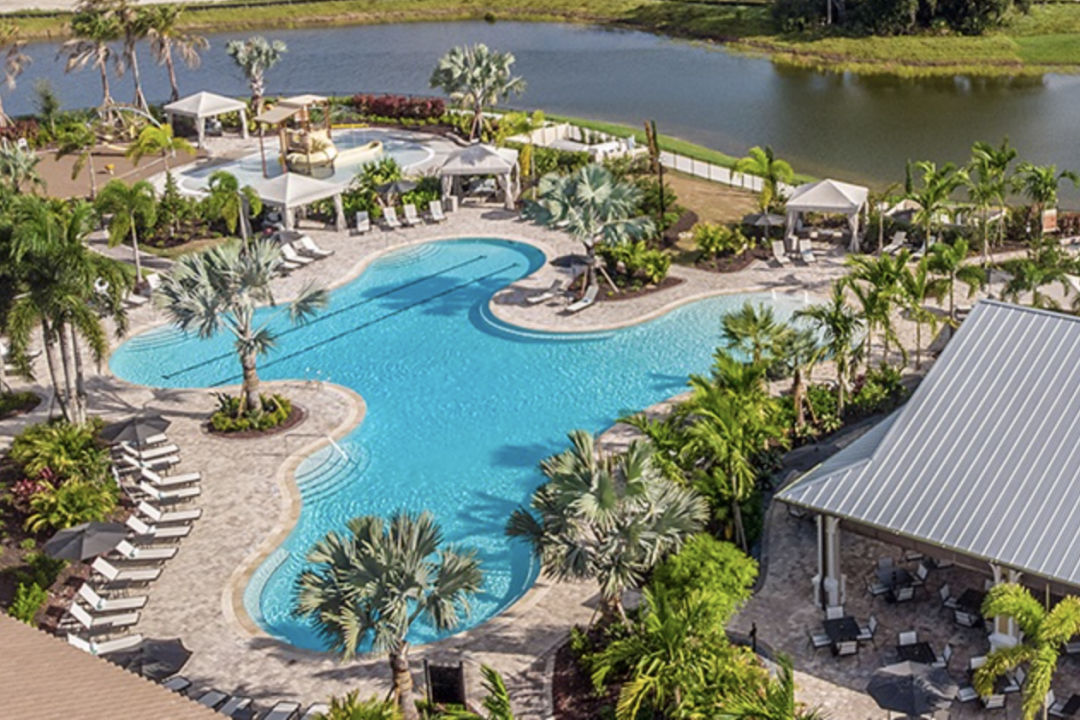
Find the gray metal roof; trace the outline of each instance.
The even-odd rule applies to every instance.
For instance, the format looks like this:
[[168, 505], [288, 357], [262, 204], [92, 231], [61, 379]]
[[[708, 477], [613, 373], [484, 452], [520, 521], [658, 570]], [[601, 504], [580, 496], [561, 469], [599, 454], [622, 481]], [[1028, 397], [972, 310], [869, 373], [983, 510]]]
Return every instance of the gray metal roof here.
[[778, 499], [1066, 583], [1080, 586], [1080, 440], [1075, 429], [1080, 418], [1080, 318], [991, 301], [979, 302], [911, 398], [900, 410], [848, 447], [778, 493]]

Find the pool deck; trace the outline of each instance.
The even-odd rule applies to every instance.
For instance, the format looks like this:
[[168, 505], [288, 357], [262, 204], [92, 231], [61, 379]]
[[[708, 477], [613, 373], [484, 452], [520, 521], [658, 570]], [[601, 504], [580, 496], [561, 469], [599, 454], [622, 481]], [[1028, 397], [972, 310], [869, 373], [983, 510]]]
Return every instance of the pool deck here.
[[[112, 420], [149, 408], [172, 419], [169, 435], [182, 449], [181, 471], [198, 470], [204, 475], [197, 504], [204, 511], [176, 557], [164, 565], [162, 577], [148, 588], [150, 599], [135, 630], [147, 637], [181, 637], [194, 654], [183, 672], [198, 686], [248, 694], [263, 704], [288, 697], [307, 704], [357, 688], [363, 696], [386, 693], [390, 675], [383, 658], [370, 658], [343, 665], [322, 654], [296, 650], [261, 633], [243, 611], [239, 599], [250, 573], [292, 526], [300, 505], [292, 473], [303, 458], [363, 421], [364, 401], [352, 391], [334, 385], [300, 381], [267, 383], [268, 388], [283, 388], [301, 407], [312, 410], [303, 423], [282, 434], [255, 440], [229, 440], [208, 435], [200, 427], [216, 403], [210, 390], [167, 390], [134, 386], [104, 372], [87, 380], [93, 412]], [[465, 661], [472, 697], [480, 698], [478, 664], [489, 663], [505, 675], [519, 718], [551, 717], [550, 670], [555, 650], [573, 625], [590, 621], [597, 599], [594, 584], [552, 583], [542, 579], [504, 614], [474, 629], [413, 651], [413, 668], [419, 681], [422, 659]], [[629, 301], [601, 302], [575, 315], [565, 315], [562, 301], [533, 306], [520, 302], [523, 294], [548, 285], [563, 270], [547, 265], [495, 295], [491, 307], [502, 320], [531, 328], [555, 331], [599, 330], [634, 323], [709, 294], [754, 291], [822, 293], [843, 272], [842, 253], [825, 254], [816, 265], [779, 269], [759, 261], [740, 273], [722, 275], [674, 265], [670, 274], [685, 281], [672, 288]], [[310, 280], [334, 287], [352, 279], [380, 254], [412, 244], [458, 237], [495, 237], [530, 242], [551, 257], [581, 252], [580, 245], [565, 235], [539, 228], [500, 208], [467, 207], [449, 215], [447, 223], [394, 231], [375, 230], [363, 237], [306, 228], [321, 246], [336, 254], [274, 282], [278, 302], [293, 296]], [[0, 421], [0, 448], [24, 425], [44, 419], [48, 402], [29, 415]], [[162, 313], [146, 306], [131, 313], [132, 334], [166, 322]], [[613, 447], [629, 438], [626, 428], [615, 427], [603, 437]], [[828, 679], [813, 679], [815, 696], [836, 690]], [[47, 377], [39, 358], [38, 377]]]

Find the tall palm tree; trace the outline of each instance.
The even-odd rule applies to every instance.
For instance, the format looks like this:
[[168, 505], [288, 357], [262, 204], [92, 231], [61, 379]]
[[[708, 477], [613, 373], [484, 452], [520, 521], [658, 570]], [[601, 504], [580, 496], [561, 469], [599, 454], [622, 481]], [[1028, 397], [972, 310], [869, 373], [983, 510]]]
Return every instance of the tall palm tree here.
[[[844, 262], [852, 269], [843, 282], [850, 288], [861, 306], [866, 335], [864, 356], [869, 365], [872, 348], [872, 342], [874, 330], [880, 330], [883, 342], [882, 363], [887, 363], [891, 343], [899, 343], [895, 330], [892, 313], [901, 295], [900, 279], [910, 254], [906, 250], [902, 250], [894, 256], [886, 255], [875, 257], [863, 255], [848, 255]], [[901, 354], [906, 363], [906, 350], [900, 345]]]
[[145, 155], [161, 154], [166, 175], [170, 172], [169, 158], [174, 156], [179, 152], [189, 155], [194, 155], [196, 150], [186, 139], [175, 136], [172, 127], [168, 125], [148, 125], [142, 129], [136, 139], [128, 148], [125, 154], [137, 166]]
[[1049, 611], [1026, 589], [1018, 584], [998, 584], [989, 591], [983, 603], [982, 612], [985, 617], [1007, 616], [1015, 619], [1023, 637], [1015, 646], [998, 648], [987, 655], [985, 664], [976, 670], [973, 681], [976, 691], [985, 696], [992, 694], [996, 679], [1022, 664], [1028, 664], [1028, 670], [1021, 690], [1023, 720], [1033, 720], [1044, 706], [1045, 697], [1051, 688], [1052, 679], [1065, 644], [1080, 631], [1080, 598], [1068, 595]]
[[121, 32], [119, 25], [114, 17], [99, 9], [90, 9], [75, 13], [71, 21], [72, 39], [66, 41], [62, 44], [59, 54], [66, 57], [65, 72], [83, 69], [88, 66], [98, 68], [103, 92], [101, 107], [107, 117], [108, 109], [113, 103], [110, 86], [108, 67], [113, 57], [112, 43], [120, 38]]
[[826, 357], [835, 363], [837, 381], [837, 414], [842, 417], [845, 406], [848, 382], [850, 378], [852, 365], [861, 353], [863, 321], [847, 303], [844, 292], [844, 281], [833, 282], [828, 303], [809, 306], [796, 312], [794, 316], [797, 319], [805, 318], [820, 336], [826, 348]]
[[721, 319], [722, 330], [725, 340], [725, 347], [730, 350], [736, 350], [746, 355], [754, 365], [769, 365], [780, 355], [782, 347], [792, 332], [790, 326], [776, 318], [772, 307], [764, 304], [754, 304], [748, 301], [739, 310], [725, 313]]
[[507, 522], [507, 535], [528, 540], [542, 561], [545, 574], [557, 579], [596, 579], [600, 586], [602, 615], [609, 619], [625, 619], [621, 596], [626, 589], [636, 587], [665, 554], [677, 550], [686, 539], [701, 529], [709, 510], [701, 495], [666, 478], [653, 464], [651, 445], [635, 440], [624, 454], [603, 456], [597, 452], [593, 435], [579, 429], [570, 434], [571, 448], [540, 463], [546, 481], [532, 496], [529, 509], [517, 508]]
[[[966, 171], [957, 168], [953, 163], [947, 163], [939, 168], [933, 161], [921, 161], [913, 164], [909, 162], [906, 168], [905, 196], [919, 206], [913, 220], [924, 227], [924, 243], [928, 247], [932, 241], [934, 226], [941, 215], [948, 209], [951, 195], [966, 179]], [[920, 185], [916, 186], [912, 176], [913, 169], [919, 171]]]
[[[12, 21], [2, 21], [0, 25], [0, 53], [4, 57], [0, 71], [4, 86], [9, 90], [14, 90], [17, 80], [31, 60], [23, 51], [25, 44], [20, 36], [18, 26]], [[4, 111], [1, 96], [0, 98], [0, 127], [6, 126], [10, 120]]]
[[[792, 378], [791, 396], [795, 413], [794, 428], [796, 432], [802, 430], [806, 423], [805, 412], [808, 403], [806, 397], [806, 384], [812, 375], [814, 366], [823, 359], [827, 351], [827, 346], [820, 342], [815, 332], [809, 329], [797, 329], [786, 333], [780, 349], [783, 365]], [[813, 418], [813, 406], [809, 407]]]
[[145, 179], [128, 186], [123, 180], [115, 179], [106, 184], [97, 198], [95, 203], [101, 215], [111, 215], [108, 227], [109, 247], [123, 243], [125, 239], [130, 238], [132, 246], [135, 269], [135, 281], [137, 286], [141, 285], [143, 280], [138, 241], [139, 228], [150, 228], [155, 224], [157, 215], [157, 202], [153, 186]]
[[590, 164], [569, 175], [550, 173], [539, 179], [537, 200], [527, 202], [525, 209], [526, 216], [543, 225], [565, 231], [584, 244], [589, 259], [586, 287], [594, 282], [594, 269], [596, 265], [596, 243], [616, 245], [646, 237], [654, 231], [654, 224], [650, 218], [639, 215], [641, 191], [631, 183], [616, 181], [609, 170], [598, 164]]
[[929, 291], [939, 298], [949, 297], [949, 317], [952, 322], [956, 321], [955, 304], [955, 288], [957, 280], [968, 286], [968, 298], [973, 297], [977, 290], [986, 285], [986, 271], [980, 266], [965, 263], [969, 248], [967, 241], [959, 237], [952, 245], [944, 243], [936, 243], [930, 247], [925, 258], [928, 270], [938, 276], [929, 286]]
[[[1055, 283], [1059, 284], [1064, 294], [1070, 292], [1067, 274], [1071, 274], [1070, 269], [1062, 264], [1049, 261], [1044, 257], [1035, 258], [1016, 258], [1002, 262], [1002, 269], [1006, 272], [1008, 279], [1002, 290], [1002, 297], [1018, 304], [1023, 295], [1030, 294], [1032, 307], [1055, 310], [1060, 309], [1060, 305], [1054, 296], [1044, 292], [1044, 288]], [[1073, 310], [1080, 310], [1080, 304], [1074, 297]]]
[[12, 143], [5, 147], [0, 147], [0, 183], [8, 185], [15, 195], [36, 189], [45, 185], [37, 169], [41, 159], [37, 154], [31, 151], [22, 149]]
[[252, 36], [245, 41], [235, 40], [226, 44], [226, 52], [242, 70], [250, 85], [252, 93], [252, 99], [256, 115], [262, 112], [265, 92], [265, 74], [276, 65], [287, 51], [287, 46], [283, 41], [277, 40], [270, 41], [261, 36]]
[[[256, 326], [255, 309], [260, 304], [275, 305], [269, 282], [282, 265], [280, 250], [271, 240], [259, 240], [246, 245], [236, 242], [223, 244], [206, 251], [181, 256], [168, 274], [163, 277], [159, 295], [160, 304], [180, 330], [194, 329], [201, 338], [208, 338], [226, 328], [233, 336], [243, 372], [241, 412], [254, 414], [262, 412], [258, 389], [257, 358], [273, 347], [276, 341], [276, 334], [270, 327], [274, 318], [272, 314]], [[327, 302], [327, 292], [308, 284], [288, 306], [289, 319], [295, 324], [303, 323]]]
[[937, 330], [937, 315], [927, 309], [925, 305], [928, 298], [933, 294], [932, 290], [933, 282], [930, 278], [928, 268], [928, 260], [925, 256], [914, 268], [905, 266], [901, 276], [902, 302], [910, 317], [916, 323], [915, 370], [921, 370], [922, 328], [924, 324], [928, 324], [932, 335]]
[[388, 653], [393, 679], [393, 691], [406, 719], [420, 718], [412, 698], [407, 635], [412, 624], [423, 617], [440, 630], [452, 630], [469, 611], [470, 598], [482, 588], [482, 574], [474, 551], [444, 545], [442, 531], [429, 512], [413, 515], [401, 512], [388, 521], [376, 516], [353, 517], [347, 524], [348, 534], [331, 531], [308, 552], [307, 561], [317, 566], [302, 573], [297, 583], [296, 615], [313, 619], [320, 634], [343, 660], [352, 660], [364, 642], [370, 638], [375, 651]]
[[512, 53], [495, 51], [480, 43], [471, 46], [460, 46], [453, 48], [439, 60], [430, 78], [430, 87], [441, 89], [462, 107], [472, 110], [474, 114], [469, 136], [470, 140], [479, 135], [482, 128], [484, 107], [492, 105], [512, 94], [520, 95], [525, 90], [525, 80], [511, 73], [515, 59]]
[[85, 168], [88, 174], [90, 185], [90, 200], [94, 199], [97, 193], [96, 182], [96, 174], [93, 155], [97, 139], [95, 131], [88, 125], [74, 124], [67, 127], [58, 135], [55, 156], [58, 159], [65, 156], [75, 156], [75, 161], [72, 167], [71, 178], [74, 182]]
[[969, 167], [981, 177], [986, 179], [994, 196], [993, 200], [1003, 214], [998, 223], [998, 243], [1004, 242], [1006, 198], [1011, 181], [1009, 170], [1010, 166], [1019, 153], [1010, 144], [1006, 136], [999, 146], [995, 147], [984, 141], [975, 142], [972, 148], [972, 158]]
[[176, 75], [173, 54], [173, 50], [189, 68], [197, 68], [201, 63], [199, 52], [209, 48], [209, 41], [203, 36], [182, 29], [180, 19], [184, 9], [183, 5], [154, 5], [144, 10], [148, 28], [147, 32], [151, 51], [159, 63], [166, 66], [171, 89], [170, 100], [175, 102], [180, 96]]
[[794, 171], [788, 162], [776, 157], [771, 146], [760, 147], [756, 146], [748, 149], [748, 156], [737, 161], [734, 167], [735, 172], [755, 175], [761, 178], [763, 182], [761, 192], [759, 196], [759, 206], [762, 212], [767, 212], [776, 205], [780, 198], [779, 183], [792, 183], [794, 179]]
[[823, 720], [826, 716], [819, 709], [807, 707], [796, 700], [794, 674], [791, 659], [785, 655], [780, 655], [777, 660], [778, 670], [776, 678], [768, 682], [760, 689], [745, 685], [738, 688], [721, 702], [719, 720]]
[[235, 234], [239, 226], [241, 238], [246, 244], [248, 238], [248, 218], [252, 215], [258, 215], [262, 210], [261, 198], [251, 186], [240, 186], [236, 177], [225, 171], [216, 171], [209, 176], [207, 201], [208, 215], [211, 219], [219, 219], [224, 222], [229, 232]]
[[1058, 191], [1062, 181], [1068, 180], [1076, 186], [1080, 186], [1080, 175], [1074, 172], [1066, 170], [1058, 172], [1056, 165], [1039, 166], [1026, 162], [1019, 165], [1014, 184], [1015, 188], [1023, 193], [1033, 204], [1038, 214], [1037, 221], [1037, 230], [1039, 239], [1043, 237], [1042, 215], [1045, 210], [1057, 207]]
[[115, 61], [118, 75], [122, 77], [126, 72], [131, 71], [134, 92], [133, 103], [134, 107], [148, 112], [148, 104], [142, 88], [137, 49], [138, 43], [147, 36], [149, 28], [145, 11], [131, 0], [81, 0], [76, 8], [77, 12], [98, 13], [112, 19], [122, 41], [122, 51]]

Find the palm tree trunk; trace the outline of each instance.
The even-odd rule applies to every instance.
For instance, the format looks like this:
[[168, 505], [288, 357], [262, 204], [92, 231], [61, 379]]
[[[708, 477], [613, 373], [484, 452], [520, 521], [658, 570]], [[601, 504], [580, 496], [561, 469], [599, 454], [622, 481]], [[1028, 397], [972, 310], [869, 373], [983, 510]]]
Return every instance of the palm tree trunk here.
[[171, 42], [166, 38], [164, 46], [164, 59], [168, 74], [171, 89], [170, 98], [172, 102], [177, 101], [180, 97], [174, 62], [171, 52]]
[[607, 625], [616, 622], [626, 625], [627, 621], [626, 613], [622, 601], [621, 594], [617, 594], [611, 597], [601, 596], [599, 609], [601, 618]]
[[419, 720], [419, 715], [412, 697], [413, 683], [409, 667], [408, 652], [408, 644], [403, 642], [399, 651], [389, 653], [389, 662], [392, 673], [393, 692], [395, 699], [401, 710], [402, 715], [405, 720]]
[[103, 93], [102, 107], [107, 108], [113, 104], [108, 76], [107, 63], [101, 63], [99, 67], [101, 78]]
[[90, 198], [92, 202], [96, 197], [96, 171], [93, 158], [94, 143], [93, 142], [87, 152], [87, 168], [89, 173], [90, 189]]
[[915, 348], [916, 352], [916, 357], [915, 370], [921, 370], [921, 332], [922, 322], [917, 320], [916, 323], [916, 344]]
[[795, 427], [796, 431], [801, 429], [805, 425], [804, 398], [804, 386], [802, 372], [801, 368], [797, 368], [794, 373], [792, 394], [795, 413]]
[[469, 141], [478, 136], [482, 127], [482, 116], [483, 110], [482, 105], [478, 100], [474, 106], [474, 116], [470, 131]]
[[60, 322], [55, 330], [59, 340], [60, 353], [64, 378], [65, 392], [69, 408], [69, 422], [80, 426], [84, 420], [78, 406], [73, 383], [74, 373], [71, 357], [66, 323]]
[[837, 416], [841, 418], [843, 417], [846, 395], [846, 363], [837, 361], [836, 367], [837, 373]]
[[136, 287], [140, 286], [142, 282], [142, 277], [141, 262], [139, 254], [137, 233], [136, 228], [136, 220], [134, 216], [131, 217], [131, 235], [136, 273]]
[[261, 411], [261, 404], [259, 396], [259, 379], [256, 366], [256, 357], [254, 352], [248, 352], [241, 355], [241, 360], [243, 375], [242, 389], [243, 401], [240, 405], [242, 411], [255, 413]]
[[950, 320], [955, 321], [955, 304], [954, 300], [955, 296], [955, 281], [956, 283], [955, 273], [950, 274], [949, 283], [949, 314]]
[[73, 360], [75, 377], [75, 401], [73, 405], [75, 409], [75, 414], [81, 418], [79, 424], [86, 422], [88, 411], [88, 396], [86, 390], [81, 351], [75, 327], [71, 324], [70, 328]]
[[741, 511], [741, 504], [737, 499], [732, 501], [733, 521], [736, 541], [739, 547], [745, 552], [749, 552]]
[[144, 111], [148, 111], [148, 104], [142, 90], [140, 74], [138, 64], [136, 47], [133, 41], [127, 51], [132, 73], [134, 88], [134, 105]]
[[2, 97], [0, 97], [0, 127], [6, 127], [9, 123], [9, 118], [4, 111], [3, 106]]
[[65, 395], [57, 374], [57, 368], [59, 361], [56, 355], [56, 349], [55, 340], [47, 319], [43, 317], [41, 323], [43, 345], [45, 352], [47, 368], [50, 376], [50, 380], [53, 387], [55, 397], [65, 420], [71, 421], [68, 399]]

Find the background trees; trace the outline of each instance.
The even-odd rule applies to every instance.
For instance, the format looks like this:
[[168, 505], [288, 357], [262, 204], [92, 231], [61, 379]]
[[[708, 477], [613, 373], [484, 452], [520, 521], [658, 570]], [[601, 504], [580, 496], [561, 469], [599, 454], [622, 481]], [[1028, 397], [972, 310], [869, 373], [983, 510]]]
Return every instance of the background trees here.
[[139, 228], [151, 228], [156, 221], [157, 203], [153, 188], [148, 181], [142, 180], [130, 185], [120, 180], [111, 180], [102, 190], [95, 203], [100, 213], [110, 216], [108, 227], [110, 247], [120, 244], [127, 238], [131, 239], [134, 260], [136, 285], [141, 285], [143, 278], [138, 244], [139, 238]]
[[748, 152], [748, 156], [737, 161], [734, 167], [735, 172], [752, 174], [762, 178], [763, 183], [759, 198], [759, 205], [762, 212], [768, 212], [778, 204], [781, 199], [779, 191], [779, 183], [792, 183], [794, 179], [794, 171], [788, 162], [776, 157], [771, 146], [759, 147], [754, 146]]
[[[24, 44], [19, 35], [18, 27], [12, 21], [2, 21], [0, 25], [0, 55], [2, 59], [0, 63], [0, 76], [5, 87], [9, 90], [13, 90], [16, 85], [16, 81], [30, 61], [30, 57], [23, 52]], [[0, 94], [0, 127], [6, 126], [10, 120], [3, 109], [2, 96]]]
[[202, 62], [198, 52], [209, 48], [209, 42], [205, 37], [183, 30], [180, 23], [183, 7], [178, 5], [154, 5], [144, 9], [150, 48], [158, 62], [165, 65], [168, 75], [171, 90], [170, 101], [177, 101], [180, 96], [176, 75], [173, 54], [173, 50], [188, 67], [195, 68]]
[[270, 41], [261, 36], [253, 36], [245, 41], [235, 40], [226, 44], [226, 52], [238, 65], [248, 80], [252, 91], [252, 99], [256, 116], [263, 111], [265, 87], [265, 73], [274, 67], [288, 50], [284, 41], [276, 40]]
[[473, 116], [468, 139], [477, 138], [483, 127], [483, 107], [494, 105], [501, 99], [506, 99], [511, 95], [520, 95], [525, 90], [525, 80], [512, 74], [512, 66], [515, 61], [514, 54], [490, 50], [485, 44], [479, 43], [471, 46], [461, 46], [453, 48], [439, 60], [430, 78], [430, 87], [441, 89], [455, 102], [462, 107], [472, 110]]

